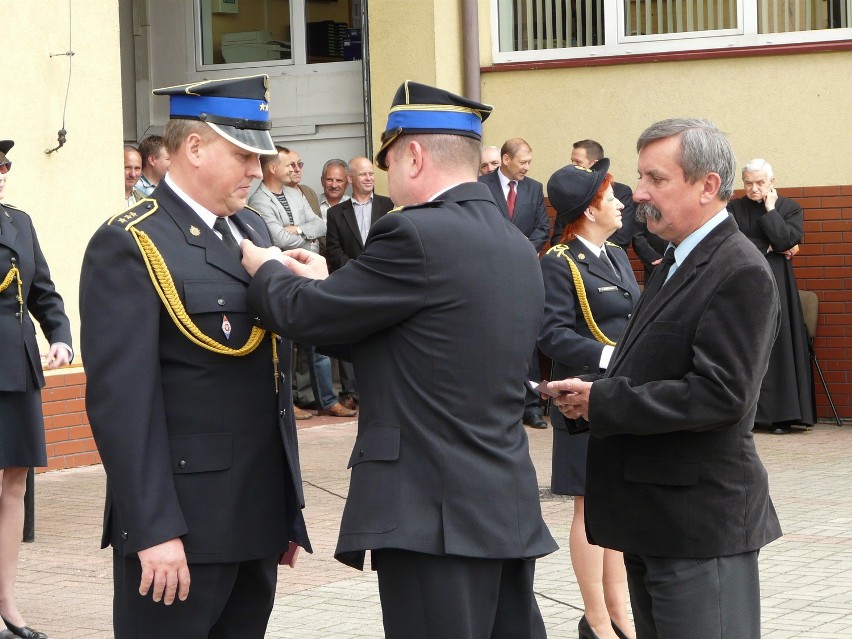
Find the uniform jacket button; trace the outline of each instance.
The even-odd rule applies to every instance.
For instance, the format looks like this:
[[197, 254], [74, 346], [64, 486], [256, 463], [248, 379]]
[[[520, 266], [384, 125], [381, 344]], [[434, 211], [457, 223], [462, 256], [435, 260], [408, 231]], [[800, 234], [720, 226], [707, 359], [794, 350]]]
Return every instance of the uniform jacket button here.
[[284, 417], [286, 413], [284, 410], [280, 410], [279, 412], [279, 416], [282, 417]]
[[624, 292], [624, 297], [629, 299], [631, 295], [630, 294], [629, 292]]
[[120, 537], [121, 535], [121, 539], [126, 541], [129, 537], [128, 533], [126, 531], [122, 531]]
[[362, 457], [365, 455], [365, 451], [363, 449], [359, 449], [359, 456]]
[[225, 301], [223, 298], [219, 298], [217, 301], [217, 302], [219, 306], [223, 306], [225, 305]]
[[21, 317], [21, 313], [20, 312], [16, 312], [15, 315], [16, 318], [20, 318]]
[[628, 313], [630, 314], [626, 314], [628, 315], [626, 316], [628, 320], [632, 318], [632, 313]]
[[178, 464], [178, 465], [180, 468], [184, 468], [185, 467], [187, 463], [186, 460], [182, 459], [181, 459]]

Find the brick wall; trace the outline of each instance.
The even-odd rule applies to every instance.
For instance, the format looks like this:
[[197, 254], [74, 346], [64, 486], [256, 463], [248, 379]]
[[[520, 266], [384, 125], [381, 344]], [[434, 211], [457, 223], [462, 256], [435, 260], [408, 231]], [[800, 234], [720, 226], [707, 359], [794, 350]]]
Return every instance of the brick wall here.
[[68, 371], [48, 375], [42, 394], [48, 462], [48, 466], [38, 471], [71, 468], [99, 463], [100, 459], [95, 446], [84, 405], [85, 387], [85, 374], [81, 368], [71, 367]]

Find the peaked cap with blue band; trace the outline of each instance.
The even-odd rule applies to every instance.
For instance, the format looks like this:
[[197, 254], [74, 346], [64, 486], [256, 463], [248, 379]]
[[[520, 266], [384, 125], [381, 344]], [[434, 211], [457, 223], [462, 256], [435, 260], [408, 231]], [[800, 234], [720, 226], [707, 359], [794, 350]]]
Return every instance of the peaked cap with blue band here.
[[154, 90], [153, 95], [170, 95], [170, 118], [197, 120], [205, 122], [217, 133], [244, 150], [260, 154], [276, 154], [275, 146], [269, 131], [271, 127], [268, 98], [268, 75], [257, 75], [245, 77], [204, 81]]
[[550, 203], [556, 211], [557, 217], [569, 224], [578, 219], [589, 206], [594, 198], [608, 173], [610, 162], [609, 158], [601, 158], [589, 168], [570, 164], [556, 171], [549, 179], [547, 185], [547, 192]]
[[407, 80], [398, 89], [392, 103], [385, 132], [381, 136], [382, 145], [375, 157], [377, 167], [387, 171], [386, 154], [393, 141], [401, 135], [412, 134], [444, 134], [465, 136], [478, 140], [482, 140], [482, 123], [491, 114], [492, 106], [479, 103], [441, 89]]

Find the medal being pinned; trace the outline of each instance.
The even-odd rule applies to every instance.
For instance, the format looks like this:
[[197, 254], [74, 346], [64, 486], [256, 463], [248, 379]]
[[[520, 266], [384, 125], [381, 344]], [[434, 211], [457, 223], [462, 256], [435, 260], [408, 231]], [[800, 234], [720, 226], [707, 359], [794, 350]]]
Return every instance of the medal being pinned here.
[[223, 315], [222, 330], [226, 339], [229, 340], [231, 333], [231, 324], [226, 315], [224, 313]]

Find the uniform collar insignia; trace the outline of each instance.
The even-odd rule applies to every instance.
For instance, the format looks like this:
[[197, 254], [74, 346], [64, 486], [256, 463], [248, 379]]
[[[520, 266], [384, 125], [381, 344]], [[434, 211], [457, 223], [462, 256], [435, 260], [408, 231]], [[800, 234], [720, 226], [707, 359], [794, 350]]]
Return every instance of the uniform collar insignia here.
[[194, 236], [200, 236], [201, 232], [196, 226], [192, 225], [189, 230], [190, 234]]

